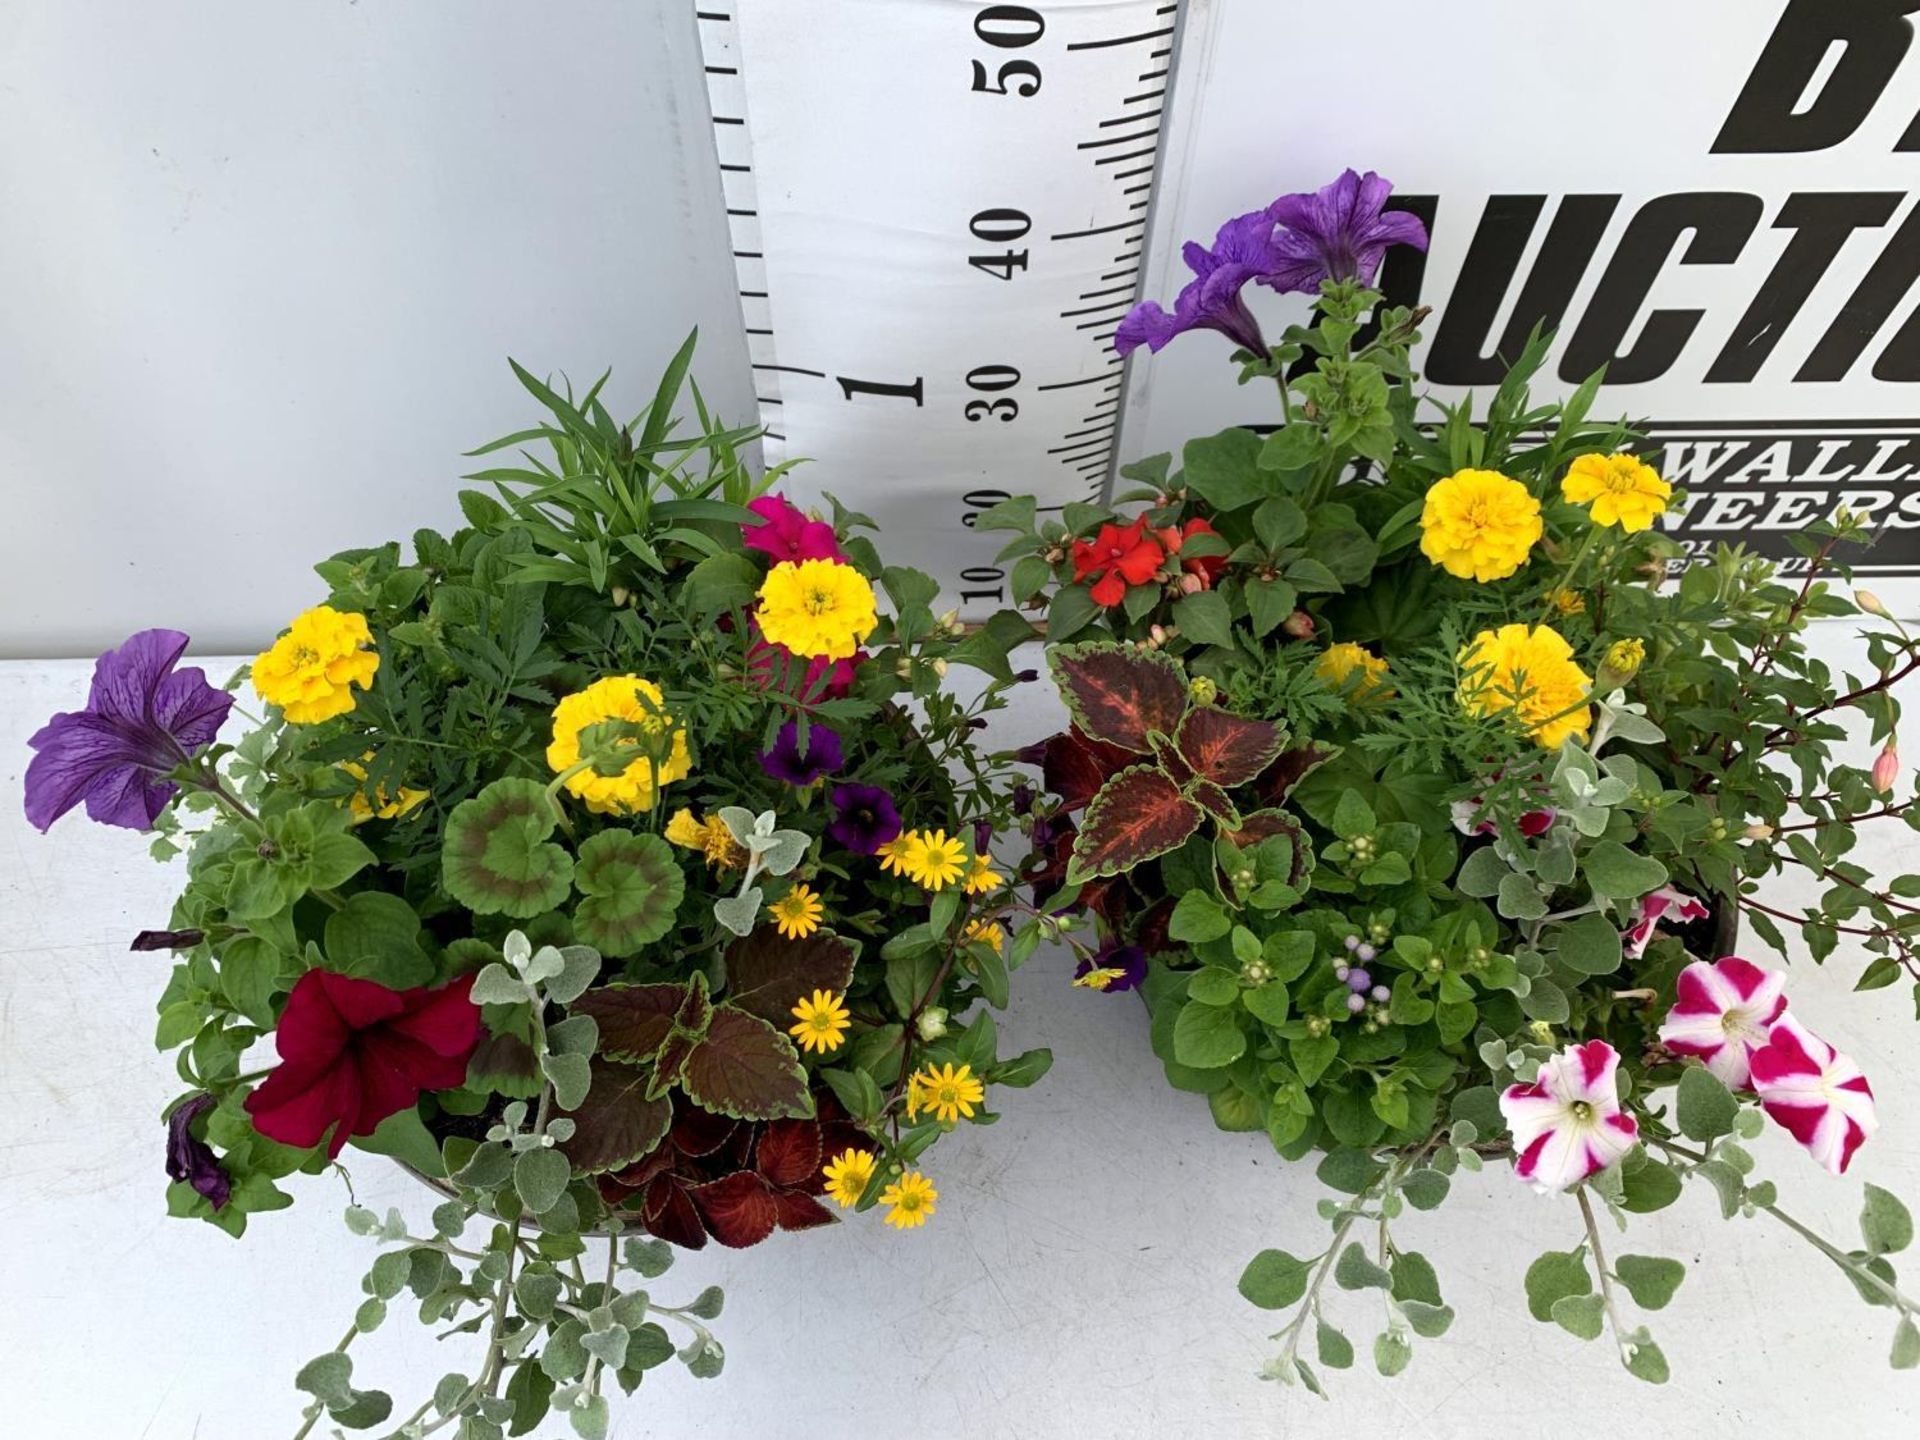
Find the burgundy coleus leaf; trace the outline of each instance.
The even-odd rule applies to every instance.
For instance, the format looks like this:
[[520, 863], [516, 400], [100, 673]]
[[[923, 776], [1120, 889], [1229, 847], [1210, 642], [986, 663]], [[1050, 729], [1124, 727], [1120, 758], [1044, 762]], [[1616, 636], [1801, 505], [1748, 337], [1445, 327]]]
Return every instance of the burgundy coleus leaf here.
[[681, 1154], [692, 1157], [700, 1157], [715, 1153], [733, 1137], [741, 1122], [729, 1117], [713, 1113], [693, 1104], [685, 1104], [676, 1107], [671, 1135], [672, 1148]]
[[813, 1119], [786, 1119], [768, 1122], [761, 1127], [755, 1152], [755, 1170], [772, 1185], [782, 1189], [821, 1190], [822, 1138], [820, 1125]]
[[1108, 778], [1138, 760], [1134, 753], [1103, 741], [1092, 740], [1073, 727], [1050, 737], [1039, 746], [1037, 759], [1046, 789], [1061, 799], [1064, 813], [1078, 810], [1091, 800]]
[[642, 1209], [642, 1219], [648, 1230], [657, 1237], [687, 1249], [702, 1249], [707, 1242], [707, 1231], [700, 1212], [689, 1195], [687, 1187], [674, 1175], [666, 1174], [657, 1178], [649, 1188]]
[[1312, 864], [1311, 850], [1301, 825], [1289, 812], [1281, 809], [1268, 808], [1245, 815], [1238, 829], [1222, 829], [1222, 837], [1244, 849], [1251, 848], [1276, 835], [1286, 835], [1291, 842], [1292, 852], [1287, 883], [1297, 889], [1302, 885]]
[[742, 1119], [768, 1119], [812, 1116], [813, 1106], [805, 1072], [788, 1037], [757, 1016], [725, 1005], [713, 1009], [705, 1036], [692, 1046], [680, 1069], [678, 1082], [694, 1102], [709, 1110]]
[[801, 939], [784, 939], [771, 927], [765, 927], [728, 945], [725, 956], [728, 1004], [783, 1028], [792, 1023], [794, 1006], [817, 990], [843, 994], [851, 981], [856, 955], [850, 943], [824, 931]]
[[1225, 790], [1210, 781], [1199, 780], [1188, 787], [1187, 795], [1225, 826], [1238, 824], [1240, 817]]
[[696, 971], [687, 985], [684, 998], [674, 1018], [674, 1027], [689, 1035], [698, 1036], [706, 1031], [712, 1008], [712, 1003], [705, 974]]
[[651, 1059], [664, 1042], [687, 995], [685, 986], [657, 984], [653, 985], [616, 985], [588, 991], [577, 998], [571, 1008], [573, 1013], [591, 1015], [598, 1025], [598, 1053], [606, 1058], [638, 1064]]
[[733, 1248], [746, 1248], [766, 1240], [778, 1222], [779, 1214], [773, 1191], [760, 1176], [750, 1171], [739, 1171], [708, 1183], [690, 1187], [688, 1192], [708, 1232], [723, 1245]]
[[775, 1191], [773, 1196], [779, 1228], [784, 1231], [798, 1231], [836, 1223], [836, 1216], [811, 1195], [793, 1190]]
[[1283, 751], [1269, 768], [1260, 775], [1256, 789], [1263, 803], [1273, 806], [1283, 802], [1306, 776], [1341, 753], [1341, 747], [1320, 745], [1310, 742]]
[[1201, 706], [1188, 713], [1178, 729], [1177, 742], [1181, 754], [1199, 774], [1227, 790], [1251, 782], [1276, 760], [1287, 740], [1285, 729], [1271, 722], [1241, 716], [1210, 706]]
[[1173, 735], [1188, 705], [1187, 681], [1179, 664], [1162, 653], [1105, 643], [1057, 645], [1047, 652], [1048, 666], [1078, 728], [1088, 737], [1140, 754], [1149, 753], [1151, 734]]
[[1182, 789], [1186, 789], [1197, 777], [1198, 773], [1181, 753], [1175, 740], [1168, 736], [1156, 735], [1152, 739], [1153, 756], [1164, 772]]
[[1127, 770], [1112, 779], [1089, 806], [1077, 836], [1066, 876], [1070, 884], [1119, 873], [1181, 845], [1198, 827], [1204, 812], [1182, 794], [1180, 788], [1156, 767], [1142, 765]]
[[666, 1096], [648, 1097], [650, 1074], [647, 1068], [621, 1065], [596, 1057], [591, 1062], [592, 1077], [589, 1091], [579, 1110], [565, 1112], [576, 1124], [573, 1135], [559, 1147], [577, 1171], [594, 1174], [625, 1169], [653, 1152], [667, 1135], [673, 1118], [672, 1102]]
[[676, 1029], [672, 1031], [654, 1058], [648, 1094], [656, 1096], [664, 1095], [674, 1085], [681, 1082], [686, 1062], [703, 1041]]

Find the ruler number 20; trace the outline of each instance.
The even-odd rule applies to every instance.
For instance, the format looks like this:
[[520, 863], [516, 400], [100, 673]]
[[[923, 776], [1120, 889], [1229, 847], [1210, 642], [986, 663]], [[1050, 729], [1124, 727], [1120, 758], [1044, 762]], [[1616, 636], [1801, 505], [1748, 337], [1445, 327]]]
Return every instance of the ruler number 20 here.
[[[997, 4], [984, 7], [975, 17], [973, 27], [978, 40], [1002, 50], [1022, 48], [1038, 41], [1045, 32], [1045, 19], [1031, 7], [1018, 5]], [[1036, 63], [1021, 58], [1001, 62], [990, 80], [986, 61], [972, 60], [972, 91], [979, 93], [1030, 98], [1040, 90], [1042, 81], [1040, 68]]]

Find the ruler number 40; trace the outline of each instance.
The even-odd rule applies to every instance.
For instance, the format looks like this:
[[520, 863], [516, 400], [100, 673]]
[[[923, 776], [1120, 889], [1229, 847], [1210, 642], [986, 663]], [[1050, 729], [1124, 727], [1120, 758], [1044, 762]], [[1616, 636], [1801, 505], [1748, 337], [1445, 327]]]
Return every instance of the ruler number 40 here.
[[1004, 281], [1011, 281], [1016, 270], [1026, 270], [1029, 259], [1029, 249], [1012, 250], [1011, 243], [1025, 237], [1032, 229], [1031, 217], [1024, 211], [1005, 207], [982, 210], [973, 216], [969, 228], [974, 238], [991, 243], [1007, 244], [1009, 248], [997, 255], [990, 254], [969, 256], [968, 264], [984, 273]]
[[[985, 7], [976, 14], [973, 24], [977, 39], [1002, 50], [1022, 48], [1038, 41], [1045, 32], [1045, 20], [1038, 12], [1027, 6], [996, 4]], [[1030, 60], [1014, 59], [1001, 62], [990, 78], [986, 61], [975, 59], [972, 63], [972, 91], [979, 93], [1030, 98], [1041, 89], [1042, 79], [1039, 66]]]

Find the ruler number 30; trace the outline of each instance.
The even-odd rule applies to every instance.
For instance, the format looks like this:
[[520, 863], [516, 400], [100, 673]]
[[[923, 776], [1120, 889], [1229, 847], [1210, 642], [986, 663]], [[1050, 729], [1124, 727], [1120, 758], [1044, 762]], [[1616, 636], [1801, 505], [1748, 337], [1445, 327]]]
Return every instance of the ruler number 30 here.
[[[977, 38], [986, 44], [1001, 49], [1018, 49], [1036, 43], [1045, 32], [1045, 19], [1031, 7], [1017, 5], [997, 4], [985, 7], [975, 15], [973, 26]], [[1031, 98], [1041, 89], [1042, 79], [1039, 66], [1031, 60], [1014, 59], [1001, 62], [990, 80], [987, 63], [976, 58], [972, 63], [972, 91], [980, 93]]]

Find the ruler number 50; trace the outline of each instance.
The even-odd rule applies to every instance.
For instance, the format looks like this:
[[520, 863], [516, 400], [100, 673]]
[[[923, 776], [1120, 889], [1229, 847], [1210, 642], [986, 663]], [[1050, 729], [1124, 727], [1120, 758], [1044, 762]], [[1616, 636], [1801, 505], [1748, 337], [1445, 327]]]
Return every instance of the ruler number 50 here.
[[[973, 27], [978, 40], [1000, 49], [1017, 49], [1036, 43], [1045, 32], [1045, 19], [1031, 7], [1017, 5], [997, 4], [984, 7], [975, 17]], [[1031, 98], [1041, 89], [1042, 79], [1039, 66], [1030, 60], [1016, 59], [1001, 62], [990, 80], [987, 63], [977, 59], [972, 61], [972, 91], [980, 93]]]

